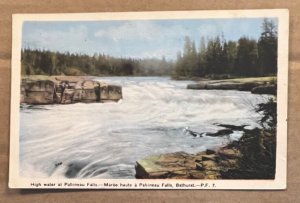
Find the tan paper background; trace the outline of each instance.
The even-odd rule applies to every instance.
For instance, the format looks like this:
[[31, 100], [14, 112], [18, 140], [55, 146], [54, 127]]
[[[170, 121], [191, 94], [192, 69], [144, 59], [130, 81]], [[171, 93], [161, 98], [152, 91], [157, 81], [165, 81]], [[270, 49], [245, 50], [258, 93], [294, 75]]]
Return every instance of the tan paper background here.
[[[249, 0], [178, 0], [170, 0], [166, 1], [158, 0], [89, 0], [82, 1], [76, 0], [63, 0], [59, 1], [49, 0], [20, 0], [10, 1], [0, 0], [0, 202], [110, 202], [300, 202], [300, 172], [298, 168], [300, 165], [300, 125], [297, 124], [300, 119], [300, 94], [300, 52], [300, 34], [298, 34], [300, 27], [300, 1], [294, 0], [272, 0], [267, 1]], [[289, 71], [288, 122], [288, 189], [284, 191], [225, 191], [183, 190], [178, 191], [166, 190], [141, 190], [139, 191], [105, 190], [14, 190], [8, 189], [8, 169], [9, 139], [10, 97], [10, 60], [11, 56], [12, 16], [13, 13], [57, 13], [76, 12], [135, 11], [152, 11], [159, 10], [163, 11], [174, 10], [199, 10], [258, 9], [260, 8], [268, 9], [273, 8], [288, 8], [290, 12]]]

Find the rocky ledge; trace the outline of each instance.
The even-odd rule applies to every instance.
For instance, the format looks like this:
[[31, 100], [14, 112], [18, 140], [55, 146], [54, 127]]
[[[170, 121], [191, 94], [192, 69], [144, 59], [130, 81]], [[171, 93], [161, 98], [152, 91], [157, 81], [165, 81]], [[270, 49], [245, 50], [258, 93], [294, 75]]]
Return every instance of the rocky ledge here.
[[33, 104], [37, 105], [44, 104], [69, 104], [81, 102], [84, 103], [102, 102], [111, 101], [117, 101], [122, 99], [122, 89], [120, 86], [112, 85], [92, 80], [86, 79], [88, 80], [71, 80], [47, 79], [41, 80], [23, 79], [21, 83], [21, 103]]
[[186, 89], [195, 89], [200, 90], [198, 89], [215, 90], [232, 90], [247, 91], [251, 91], [251, 93], [256, 94], [267, 94], [276, 95], [277, 90], [277, 86], [276, 81], [258, 81], [260, 80], [254, 81], [243, 81], [243, 79], [232, 80], [228, 79], [230, 80], [215, 80], [203, 81], [199, 82], [196, 84], [189, 84]]
[[209, 150], [195, 154], [190, 154], [183, 152], [179, 152], [157, 155], [150, 156], [136, 162], [135, 168], [136, 172], [136, 178], [141, 179], [273, 179], [275, 175], [276, 145], [276, 138], [263, 130], [256, 128], [251, 130], [246, 130], [245, 128], [244, 134], [239, 141], [234, 141], [227, 145], [217, 149]]
[[222, 148], [217, 151], [211, 150], [207, 150], [194, 155], [183, 152], [179, 152], [160, 155], [154, 156], [150, 156], [142, 160], [136, 162], [136, 178], [145, 179], [212, 179], [221, 179], [221, 172], [227, 170], [236, 168], [238, 164], [238, 160], [237, 158], [241, 156], [239, 150], [232, 148], [233, 149]]

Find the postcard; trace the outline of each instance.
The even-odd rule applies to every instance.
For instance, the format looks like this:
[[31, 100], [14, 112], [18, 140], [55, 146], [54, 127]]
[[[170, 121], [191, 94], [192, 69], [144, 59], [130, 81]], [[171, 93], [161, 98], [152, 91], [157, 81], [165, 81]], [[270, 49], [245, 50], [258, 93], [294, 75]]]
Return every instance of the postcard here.
[[287, 9], [267, 10], [241, 10], [138, 12], [51, 14], [13, 14], [10, 147], [9, 188], [119, 189], [286, 189], [287, 139], [288, 34], [289, 14]]

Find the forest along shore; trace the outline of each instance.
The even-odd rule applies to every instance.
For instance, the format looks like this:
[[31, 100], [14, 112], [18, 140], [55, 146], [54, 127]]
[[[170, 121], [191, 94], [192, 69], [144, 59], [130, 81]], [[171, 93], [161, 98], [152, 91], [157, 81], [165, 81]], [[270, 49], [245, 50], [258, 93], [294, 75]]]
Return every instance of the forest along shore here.
[[21, 85], [21, 92], [20, 103], [24, 103], [32, 105], [57, 104], [69, 104], [81, 102], [84, 103], [104, 102], [111, 101], [119, 101], [122, 97], [122, 87], [116, 85], [112, 85], [101, 82], [95, 81], [92, 77], [86, 76], [79, 76], [75, 77], [69, 76], [28, 76], [22, 78]]
[[[136, 172], [136, 178], [141, 179], [274, 179], [276, 167], [276, 146], [277, 104], [274, 98], [265, 103], [259, 104], [255, 110], [262, 115], [260, 122], [262, 128], [246, 129], [247, 125], [237, 126], [226, 124], [215, 124], [224, 128], [214, 133], [199, 133], [186, 129], [187, 132], [199, 139], [204, 136], [229, 136], [230, 134], [238, 131], [243, 133], [240, 140], [231, 142], [227, 145], [217, 149], [211, 149], [195, 154], [190, 154], [183, 152], [179, 152], [149, 156], [136, 162], [135, 168]], [[221, 90], [231, 90], [250, 91], [255, 94], [270, 94], [276, 96], [277, 90], [277, 86], [276, 77], [262, 77], [258, 78], [244, 78], [221, 80], [210, 80], [188, 85], [186, 89], [194, 89], [198, 90], [205, 89], [210, 90], [214, 89]]]
[[247, 91], [251, 91], [251, 93], [258, 94], [267, 94], [276, 95], [277, 89], [277, 84], [276, 77], [272, 76], [274, 77], [263, 77], [241, 78], [230, 79], [220, 80], [211, 80], [199, 81], [195, 84], [189, 84], [186, 89], [194, 89], [199, 90], [203, 89], [210, 90], [234, 90]]

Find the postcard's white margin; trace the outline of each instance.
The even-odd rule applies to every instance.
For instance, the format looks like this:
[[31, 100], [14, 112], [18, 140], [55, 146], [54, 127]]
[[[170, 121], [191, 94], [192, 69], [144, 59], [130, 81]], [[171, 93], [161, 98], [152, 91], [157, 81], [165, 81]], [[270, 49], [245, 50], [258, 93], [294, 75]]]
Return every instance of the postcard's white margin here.
[[12, 36], [12, 43], [11, 76], [11, 94], [10, 117], [10, 142], [9, 173], [9, 187], [12, 188], [18, 187], [18, 182], [20, 181], [19, 176], [19, 142], [20, 120], [20, 114], [19, 110], [20, 94], [21, 67], [21, 56], [22, 26], [23, 20], [19, 17], [13, 17]]
[[[11, 85], [11, 103], [10, 126], [10, 148], [9, 171], [9, 188], [35, 188], [38, 186], [31, 183], [41, 183], [40, 188], [74, 188], [81, 189], [85, 188], [94, 189], [106, 188], [125, 189], [171, 189], [161, 185], [162, 183], [176, 185], [176, 183], [188, 185], [185, 187], [176, 187], [172, 189], [277, 189], [286, 189], [287, 167], [287, 124], [288, 68], [288, 47], [289, 25], [289, 11], [286, 9], [263, 9], [259, 10], [241, 10], [195, 11], [178, 11], [156, 12], [149, 12], [89, 13], [61, 14], [14, 14], [13, 19], [12, 56]], [[277, 111], [278, 115], [277, 133], [276, 174], [274, 180], [171, 180], [109, 179], [60, 179], [48, 178], [44, 179], [30, 178], [24, 178], [19, 176], [19, 142], [20, 120], [19, 104], [20, 98], [21, 60], [22, 26], [24, 21], [84, 21], [107, 20], [143, 20], [166, 19], [183, 19], [226, 18], [254, 18], [257, 17], [274, 17], [278, 18], [278, 81]], [[194, 183], [204, 185], [214, 183], [217, 187], [201, 187], [197, 188], [187, 186]], [[128, 187], [128, 184], [135, 185], [145, 184], [145, 187]], [[118, 187], [106, 187], [104, 183], [113, 185], [117, 183]], [[43, 186], [44, 183], [57, 183], [53, 186]], [[61, 187], [56, 186], [59, 183], [63, 183]], [[157, 184], [161, 187], [150, 186]], [[90, 184], [86, 184], [92, 182], [97, 185]], [[125, 184], [120, 187], [120, 183]], [[86, 186], [79, 186], [83, 184]]]

